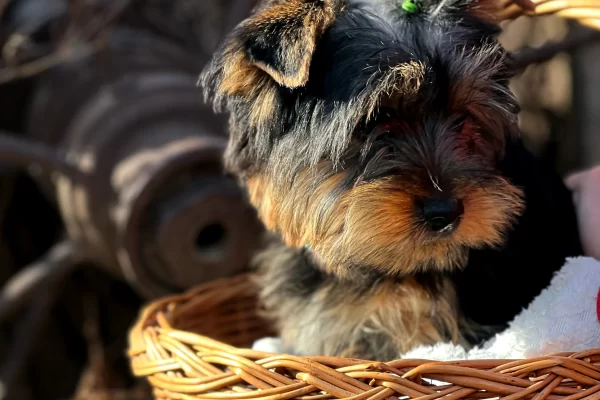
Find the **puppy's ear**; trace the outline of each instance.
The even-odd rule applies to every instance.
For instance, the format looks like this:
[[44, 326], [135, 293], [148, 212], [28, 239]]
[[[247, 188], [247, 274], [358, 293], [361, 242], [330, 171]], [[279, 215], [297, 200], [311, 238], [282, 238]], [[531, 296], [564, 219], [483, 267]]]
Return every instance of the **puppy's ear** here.
[[252, 18], [246, 21], [243, 25], [240, 36], [246, 56], [257, 67], [268, 73], [276, 82], [285, 87], [294, 88], [305, 85], [308, 79], [310, 65], [317, 41], [322, 34], [333, 22], [341, 6], [341, 1], [329, 0], [289, 0], [287, 1], [270, 1], [275, 5], [267, 5]]
[[290, 88], [296, 88], [305, 85], [308, 80], [309, 70], [312, 58], [318, 39], [322, 34], [333, 22], [342, 5], [342, 0], [270, 0], [261, 6], [256, 14], [242, 23], [238, 30], [236, 35], [242, 50], [250, 63], [269, 74], [278, 84]]

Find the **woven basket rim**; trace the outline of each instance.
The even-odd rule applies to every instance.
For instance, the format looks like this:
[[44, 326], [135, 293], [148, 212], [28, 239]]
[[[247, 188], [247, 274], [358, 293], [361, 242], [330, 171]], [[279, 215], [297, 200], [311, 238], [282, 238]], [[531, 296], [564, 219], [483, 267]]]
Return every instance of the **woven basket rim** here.
[[[248, 273], [209, 283], [180, 295], [175, 295], [153, 302], [143, 309], [137, 322], [130, 332], [129, 355], [133, 372], [138, 377], [145, 377], [151, 385], [157, 399], [219, 399], [240, 400], [244, 399], [281, 400], [296, 398], [308, 400], [321, 400], [342, 398], [356, 400], [375, 400], [409, 398], [424, 400], [450, 400], [487, 398], [553, 400], [600, 399], [600, 348], [579, 352], [564, 352], [526, 359], [506, 359], [441, 361], [420, 359], [398, 359], [386, 363], [339, 357], [301, 357], [236, 347], [197, 333], [177, 329], [168, 318], [180, 307], [185, 307], [200, 297], [226, 303], [249, 290], [256, 291], [252, 274]], [[429, 380], [443, 382], [439, 386], [433, 385]]]
[[497, 17], [499, 21], [510, 21], [522, 16], [537, 17], [552, 15], [571, 20], [575, 20], [582, 25], [595, 29], [600, 29], [600, 3], [596, 0], [531, 0], [536, 6], [535, 11], [528, 11], [517, 4], [519, 0], [502, 0], [503, 6]]

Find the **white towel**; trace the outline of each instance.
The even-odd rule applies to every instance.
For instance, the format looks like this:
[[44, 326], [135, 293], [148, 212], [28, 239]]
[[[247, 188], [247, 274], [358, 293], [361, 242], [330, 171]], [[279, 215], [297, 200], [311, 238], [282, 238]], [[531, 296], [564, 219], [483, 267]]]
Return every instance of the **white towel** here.
[[[511, 322], [509, 328], [497, 335], [482, 346], [468, 351], [461, 347], [449, 343], [419, 347], [406, 354], [399, 355], [400, 358], [437, 360], [496, 359], [515, 359], [535, 357], [558, 352], [580, 351], [600, 347], [600, 262], [590, 258], [577, 258], [568, 260], [564, 267], [556, 274], [551, 283], [532, 303]], [[253, 349], [279, 354], [280, 341], [276, 338], [266, 338], [255, 342]]]

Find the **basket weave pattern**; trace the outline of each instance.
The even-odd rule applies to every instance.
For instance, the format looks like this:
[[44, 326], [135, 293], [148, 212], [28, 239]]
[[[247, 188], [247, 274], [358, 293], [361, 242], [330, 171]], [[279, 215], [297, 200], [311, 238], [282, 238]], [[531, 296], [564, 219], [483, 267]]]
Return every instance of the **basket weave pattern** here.
[[298, 357], [265, 353], [241, 348], [250, 346], [254, 340], [270, 335], [264, 321], [255, 314], [255, 289], [248, 274], [209, 284], [184, 295], [166, 298], [147, 306], [130, 334], [130, 349], [131, 365], [136, 376], [148, 378], [157, 399], [232, 399], [282, 400], [287, 399], [321, 400], [341, 398], [356, 400], [371, 400], [409, 398], [423, 400], [441, 399], [445, 400], [501, 398], [505, 400], [529, 399], [540, 400], [600, 400], [600, 349], [579, 353], [565, 353], [525, 360], [494, 360], [443, 362], [433, 362], [425, 360], [401, 360], [385, 363], [330, 357]]
[[511, 20], [524, 15], [535, 16], [554, 15], [563, 18], [576, 20], [581, 24], [596, 29], [600, 29], [600, 0], [531, 0], [536, 4], [536, 8], [534, 12], [529, 12], [517, 5], [515, 0], [504, 0], [504, 8], [499, 17], [500, 20]]

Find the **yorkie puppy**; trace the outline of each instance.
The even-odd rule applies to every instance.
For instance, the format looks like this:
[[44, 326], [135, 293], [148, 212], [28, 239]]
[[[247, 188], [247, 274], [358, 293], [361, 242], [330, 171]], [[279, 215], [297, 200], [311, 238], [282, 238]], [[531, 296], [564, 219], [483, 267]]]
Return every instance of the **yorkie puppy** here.
[[270, 233], [268, 246], [257, 256], [262, 304], [278, 328], [286, 351], [301, 355], [331, 355], [390, 361], [415, 346], [448, 341], [472, 347], [500, 330], [545, 287], [567, 257], [581, 254], [575, 214], [570, 194], [552, 168], [535, 159], [520, 142], [517, 120], [518, 106], [507, 85], [512, 74], [509, 54], [497, 43], [496, 0], [266, 0], [232, 32], [200, 79], [216, 109], [230, 111], [230, 142], [225, 157], [226, 171], [238, 178]]

